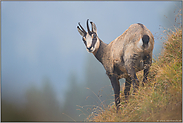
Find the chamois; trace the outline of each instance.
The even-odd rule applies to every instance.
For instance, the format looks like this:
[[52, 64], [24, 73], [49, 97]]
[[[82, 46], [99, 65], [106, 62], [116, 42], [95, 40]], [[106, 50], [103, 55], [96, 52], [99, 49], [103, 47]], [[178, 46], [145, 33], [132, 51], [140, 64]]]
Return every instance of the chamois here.
[[92, 30], [89, 29], [89, 25], [88, 23], [89, 19], [88, 18], [86, 23], [88, 32], [86, 32], [79, 22], [77, 28], [80, 34], [88, 52], [93, 53], [93, 54], [99, 62], [101, 62], [106, 71], [106, 73], [108, 76], [111, 82], [112, 86], [114, 90], [115, 99], [115, 103], [117, 108], [117, 113], [118, 111], [120, 102], [120, 98], [119, 96], [120, 92], [120, 88], [119, 79], [124, 78], [126, 79], [125, 84], [125, 91], [124, 89], [125, 98], [126, 102], [129, 95], [131, 84], [132, 82], [133, 84], [133, 93], [137, 90], [139, 85], [139, 81], [136, 75], [136, 72], [143, 70], [144, 72], [142, 85], [147, 82], [147, 76], [149, 72], [149, 69], [152, 63], [152, 53], [154, 45], [154, 38], [152, 34], [149, 29], [146, 28], [146, 26], [140, 23], [130, 25], [130, 26], [124, 33], [108, 44], [105, 43], [98, 37], [96, 25], [92, 22], [90, 22], [92, 27]]

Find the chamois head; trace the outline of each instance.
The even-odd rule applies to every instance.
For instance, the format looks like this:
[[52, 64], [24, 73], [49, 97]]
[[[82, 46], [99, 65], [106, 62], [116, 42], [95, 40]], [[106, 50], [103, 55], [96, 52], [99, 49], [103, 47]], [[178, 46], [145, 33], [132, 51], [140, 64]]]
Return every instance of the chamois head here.
[[96, 25], [92, 22], [90, 22], [92, 27], [92, 29], [90, 32], [88, 21], [90, 20], [88, 19], [87, 18], [87, 22], [86, 25], [87, 23], [87, 28], [88, 32], [87, 33], [84, 29], [80, 24], [81, 23], [77, 23], [80, 25], [78, 26], [77, 27], [78, 31], [82, 37], [82, 39], [87, 49], [87, 51], [91, 53], [95, 51], [96, 50], [97, 42], [99, 42], [99, 40], [97, 34], [97, 30]]

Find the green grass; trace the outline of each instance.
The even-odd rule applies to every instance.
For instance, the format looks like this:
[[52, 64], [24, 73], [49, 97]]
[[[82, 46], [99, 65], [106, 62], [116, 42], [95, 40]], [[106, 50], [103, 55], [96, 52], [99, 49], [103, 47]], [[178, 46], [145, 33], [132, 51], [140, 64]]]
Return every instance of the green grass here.
[[[107, 107], [101, 107], [105, 110], [101, 112], [93, 113], [87, 117], [87, 121], [100, 122], [111, 122], [134, 121], [149, 121], [153, 122], [160, 121], [168, 122], [177, 121], [182, 121], [182, 29], [178, 29], [175, 31], [167, 34], [167, 40], [164, 44], [164, 48], [161, 54], [157, 60], [153, 60], [153, 63], [151, 67], [150, 72], [148, 76], [148, 83], [143, 87], [140, 86], [138, 92], [134, 95], [132, 95], [132, 88], [131, 93], [127, 104], [124, 103], [124, 85], [121, 89], [121, 102], [120, 111], [116, 114], [116, 109], [114, 103], [113, 103]], [[141, 83], [144, 76], [142, 72], [138, 72], [137, 75]]]

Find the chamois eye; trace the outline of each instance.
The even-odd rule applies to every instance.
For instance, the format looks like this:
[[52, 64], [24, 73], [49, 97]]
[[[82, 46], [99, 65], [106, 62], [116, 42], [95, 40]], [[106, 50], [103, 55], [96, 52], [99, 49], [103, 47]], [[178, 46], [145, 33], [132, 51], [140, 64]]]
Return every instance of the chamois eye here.
[[96, 38], [96, 34], [92, 34], [92, 38]]

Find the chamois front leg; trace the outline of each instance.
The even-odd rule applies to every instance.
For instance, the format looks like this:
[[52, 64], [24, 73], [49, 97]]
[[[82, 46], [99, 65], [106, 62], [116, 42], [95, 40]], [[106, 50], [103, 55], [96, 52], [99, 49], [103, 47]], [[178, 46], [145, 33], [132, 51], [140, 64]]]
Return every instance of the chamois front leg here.
[[126, 79], [124, 92], [125, 96], [125, 102], [127, 102], [128, 98], [131, 85], [131, 78], [128, 76]]
[[120, 86], [118, 78], [114, 75], [109, 75], [109, 78], [111, 82], [112, 86], [114, 90], [115, 98], [115, 103], [117, 108], [117, 112], [118, 112], [120, 101], [120, 96], [119, 98], [120, 90]]

